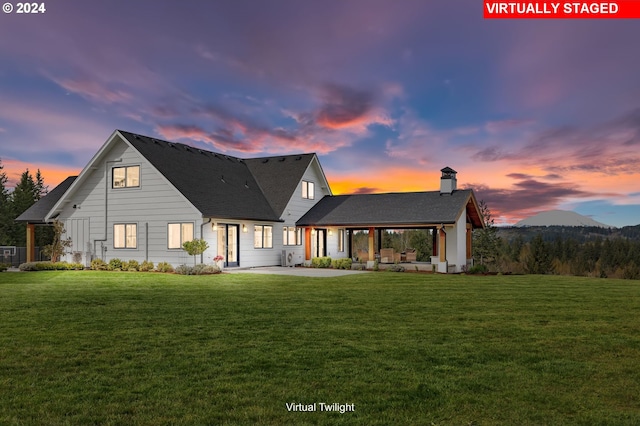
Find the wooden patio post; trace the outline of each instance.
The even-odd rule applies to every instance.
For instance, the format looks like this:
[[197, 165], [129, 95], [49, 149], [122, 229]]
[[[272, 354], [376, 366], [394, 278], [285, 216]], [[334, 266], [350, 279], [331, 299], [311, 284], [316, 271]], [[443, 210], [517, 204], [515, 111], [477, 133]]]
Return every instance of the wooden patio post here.
[[311, 260], [311, 229], [307, 227], [306, 229], [305, 227], [305, 260]]
[[369, 257], [369, 261], [374, 261], [375, 259], [375, 240], [374, 242], [375, 234], [375, 228], [370, 226], [369, 230], [368, 247]]
[[26, 232], [26, 262], [35, 262], [35, 225], [31, 223], [27, 223]]
[[439, 250], [440, 262], [445, 262], [446, 260], [446, 233], [442, 227], [440, 230], [440, 237]]
[[433, 228], [435, 229], [432, 229], [432, 256], [438, 256], [438, 244], [437, 229]]

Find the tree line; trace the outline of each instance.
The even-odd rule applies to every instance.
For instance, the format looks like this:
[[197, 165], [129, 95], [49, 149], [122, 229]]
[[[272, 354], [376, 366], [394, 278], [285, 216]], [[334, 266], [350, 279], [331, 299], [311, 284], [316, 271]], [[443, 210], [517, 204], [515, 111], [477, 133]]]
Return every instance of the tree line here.
[[[22, 174], [19, 181], [15, 186], [12, 191], [7, 187], [8, 179], [0, 158], [0, 246], [16, 246], [21, 247], [26, 246], [26, 224], [14, 222], [16, 218], [30, 207], [48, 192], [48, 188], [45, 184], [44, 179], [39, 169], [38, 169], [34, 177], [27, 168]], [[36, 227], [36, 246], [42, 247], [45, 245], [50, 244], [53, 237], [53, 230], [49, 227]]]
[[501, 229], [494, 226], [490, 211], [484, 202], [480, 202], [486, 228], [474, 231], [474, 263], [485, 265], [488, 271], [506, 273], [550, 274], [584, 276], [607, 278], [640, 279], [640, 225], [616, 229], [588, 227], [559, 227], [509, 228]]

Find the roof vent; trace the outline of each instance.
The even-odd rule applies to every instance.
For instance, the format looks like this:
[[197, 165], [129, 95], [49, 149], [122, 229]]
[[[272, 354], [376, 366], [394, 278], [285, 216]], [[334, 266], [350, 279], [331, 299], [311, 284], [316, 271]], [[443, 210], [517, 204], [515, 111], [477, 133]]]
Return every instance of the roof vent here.
[[135, 134], [133, 135], [134, 139], [139, 140], [140, 139], [139, 135]]
[[245, 188], [249, 189], [247, 188], [249, 188], [248, 183], [248, 181], [245, 181], [245, 186], [244, 184]]
[[175, 148], [174, 144], [172, 143], [168, 143], [169, 147]]
[[185, 150], [189, 152], [193, 152], [192, 151], [190, 147], [185, 145]]
[[281, 157], [279, 160], [279, 162], [284, 162], [286, 159], [286, 157]]
[[224, 183], [226, 183], [225, 179], [224, 181], [224, 177], [222, 174], [221, 179], [221, 181]]
[[302, 158], [302, 156], [298, 156], [294, 159], [297, 161], [301, 160]]
[[266, 163], [270, 160], [267, 158], [266, 158], [262, 160], [262, 163]]

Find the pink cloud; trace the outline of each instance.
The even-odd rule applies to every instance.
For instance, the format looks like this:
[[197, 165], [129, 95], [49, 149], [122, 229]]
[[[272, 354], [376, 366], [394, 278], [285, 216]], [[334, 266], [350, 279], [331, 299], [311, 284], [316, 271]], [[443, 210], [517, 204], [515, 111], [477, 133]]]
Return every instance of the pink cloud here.
[[133, 97], [128, 93], [121, 89], [110, 89], [105, 85], [101, 84], [96, 81], [88, 80], [58, 79], [54, 79], [55, 82], [67, 91], [77, 94], [91, 101], [102, 103], [125, 103], [130, 101]]

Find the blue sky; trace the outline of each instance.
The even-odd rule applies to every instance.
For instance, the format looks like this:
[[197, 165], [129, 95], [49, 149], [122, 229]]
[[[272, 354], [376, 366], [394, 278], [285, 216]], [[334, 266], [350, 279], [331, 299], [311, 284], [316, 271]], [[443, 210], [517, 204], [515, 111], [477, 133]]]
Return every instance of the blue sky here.
[[640, 56], [636, 41], [640, 39], [640, 23], [636, 20], [483, 20], [481, 2], [442, 0], [418, 2], [370, 1], [226, 1], [192, 2], [139, 0], [99, 2], [66, 0], [46, 3], [46, 13], [35, 15], [1, 14], [0, 23], [0, 159], [13, 182], [25, 168], [41, 169], [50, 187], [80, 170], [115, 129], [122, 129], [243, 157], [317, 151], [334, 193], [437, 190], [441, 168], [447, 165], [457, 170], [459, 186], [473, 187], [478, 198], [486, 200], [499, 223], [512, 223], [539, 211], [567, 208], [614, 226], [640, 224]]

